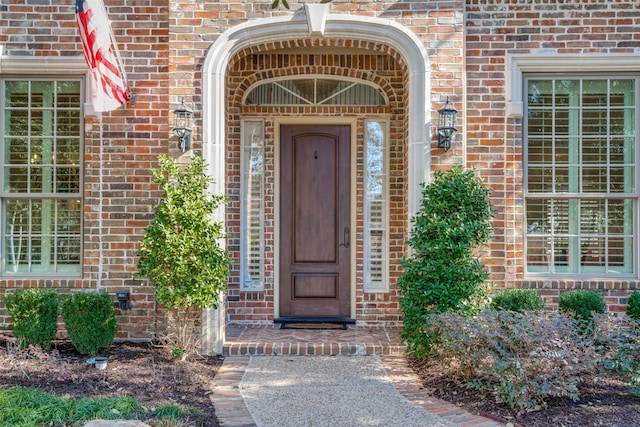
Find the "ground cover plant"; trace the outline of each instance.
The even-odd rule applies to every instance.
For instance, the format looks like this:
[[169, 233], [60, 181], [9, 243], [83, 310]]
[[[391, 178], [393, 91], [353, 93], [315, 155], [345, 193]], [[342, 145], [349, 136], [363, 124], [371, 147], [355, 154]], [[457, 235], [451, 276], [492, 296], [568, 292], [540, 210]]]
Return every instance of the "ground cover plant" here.
[[458, 313], [437, 313], [429, 319], [441, 339], [433, 347], [432, 358], [411, 359], [413, 366], [422, 379], [424, 386], [436, 396], [481, 412], [495, 415], [525, 427], [560, 426], [640, 426], [640, 322], [624, 315], [596, 314], [587, 334], [581, 319], [559, 313], [499, 311], [483, 310], [476, 316], [464, 316]]
[[[178, 363], [165, 348], [156, 347], [146, 343], [115, 343], [107, 350], [102, 350], [97, 354], [108, 358], [107, 368], [101, 371], [87, 361], [92, 357], [79, 353], [68, 340], [54, 340], [52, 349], [48, 351], [32, 346], [21, 349], [13, 337], [0, 336], [0, 426], [12, 426], [8, 418], [9, 414], [38, 417], [37, 407], [56, 408], [54, 412], [44, 416], [51, 416], [47, 424], [36, 422], [37, 418], [32, 418], [20, 427], [43, 425], [54, 427], [83, 425], [70, 421], [97, 416], [104, 418], [132, 418], [139, 419], [157, 427], [218, 426], [213, 406], [208, 395], [212, 389], [215, 375], [223, 359], [213, 356], [200, 356]], [[28, 411], [11, 402], [17, 396], [26, 402], [34, 398], [37, 405], [31, 405]], [[66, 419], [62, 423], [54, 415]], [[10, 411], [5, 409], [7, 404], [14, 409]]]

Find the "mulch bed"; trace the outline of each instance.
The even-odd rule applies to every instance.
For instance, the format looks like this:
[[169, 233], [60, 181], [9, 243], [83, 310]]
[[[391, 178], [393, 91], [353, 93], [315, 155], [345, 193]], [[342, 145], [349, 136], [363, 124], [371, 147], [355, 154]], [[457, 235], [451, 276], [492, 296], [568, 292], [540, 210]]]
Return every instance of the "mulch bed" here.
[[640, 426], [640, 396], [630, 393], [626, 384], [611, 378], [586, 381], [580, 386], [580, 401], [574, 402], [570, 399], [558, 398], [548, 399], [546, 408], [518, 416], [511, 412], [508, 407], [495, 403], [491, 397], [457, 384], [445, 375], [443, 368], [411, 358], [410, 365], [421, 378], [426, 390], [436, 397], [480, 413], [489, 414], [517, 426], [528, 427], [579, 427], [601, 426], [612, 427], [629, 427]]
[[53, 351], [44, 352], [38, 349], [31, 351], [18, 349], [11, 338], [0, 336], [0, 387], [18, 386], [41, 389], [71, 398], [88, 397], [98, 398], [103, 397], [131, 396], [149, 411], [161, 405], [176, 404], [197, 409], [201, 414], [188, 421], [191, 426], [218, 427], [218, 423], [213, 405], [209, 397], [217, 371], [222, 362], [222, 358], [211, 356], [199, 356], [186, 361], [175, 362], [165, 349], [146, 343], [114, 343], [110, 349], [98, 355], [109, 357], [106, 370], [99, 370], [87, 362], [90, 356], [78, 354], [68, 341], [55, 341]]

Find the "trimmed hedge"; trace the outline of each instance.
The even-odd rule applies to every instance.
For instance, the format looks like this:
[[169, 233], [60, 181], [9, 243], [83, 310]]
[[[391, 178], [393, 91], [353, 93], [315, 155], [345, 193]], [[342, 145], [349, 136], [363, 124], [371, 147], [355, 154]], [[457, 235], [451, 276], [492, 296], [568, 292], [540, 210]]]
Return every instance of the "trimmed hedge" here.
[[564, 313], [570, 313], [582, 320], [592, 320], [594, 312], [601, 314], [605, 312], [606, 306], [603, 296], [596, 291], [588, 290], [573, 290], [563, 293], [561, 293], [559, 297], [559, 310]]
[[62, 302], [62, 314], [70, 340], [77, 351], [83, 354], [95, 354], [101, 349], [110, 347], [114, 340], [117, 326], [114, 303], [110, 295], [106, 293], [98, 293], [78, 292], [66, 296]]
[[14, 334], [22, 346], [35, 345], [47, 350], [51, 347], [51, 343], [55, 339], [57, 331], [57, 321], [59, 310], [59, 300], [58, 293], [53, 290], [31, 289], [24, 289], [6, 293], [4, 302], [12, 320]]
[[626, 312], [628, 316], [634, 319], [640, 319], [640, 293], [636, 289], [627, 300], [627, 310]]
[[500, 291], [493, 296], [491, 304], [491, 308], [494, 310], [502, 310], [518, 312], [522, 312], [528, 310], [533, 310], [535, 311], [544, 309], [544, 300], [535, 289], [508, 289]]

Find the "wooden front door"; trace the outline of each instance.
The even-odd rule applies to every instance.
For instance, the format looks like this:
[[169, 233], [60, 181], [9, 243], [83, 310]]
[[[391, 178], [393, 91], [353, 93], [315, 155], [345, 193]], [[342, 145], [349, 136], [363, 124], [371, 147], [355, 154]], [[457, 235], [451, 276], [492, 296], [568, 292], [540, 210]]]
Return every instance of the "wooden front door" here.
[[280, 198], [280, 248], [280, 317], [315, 318], [348, 318], [350, 314], [350, 246], [353, 237], [350, 227], [350, 127], [343, 125], [282, 125], [281, 131], [280, 151], [281, 155]]

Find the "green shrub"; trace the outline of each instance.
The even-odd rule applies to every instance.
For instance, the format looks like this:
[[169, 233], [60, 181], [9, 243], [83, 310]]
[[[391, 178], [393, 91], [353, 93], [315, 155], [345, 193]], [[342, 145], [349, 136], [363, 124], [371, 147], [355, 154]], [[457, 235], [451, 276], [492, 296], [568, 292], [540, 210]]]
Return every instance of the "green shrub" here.
[[579, 383], [584, 375], [595, 373], [600, 358], [590, 337], [582, 335], [577, 320], [556, 313], [500, 311], [484, 310], [472, 318], [453, 312], [434, 314], [427, 319], [439, 339], [433, 346], [433, 354], [448, 370], [448, 375], [458, 381], [465, 382], [468, 387], [486, 391], [488, 396], [493, 396], [497, 402], [506, 404], [513, 410], [520, 413], [532, 410], [543, 404], [548, 397], [567, 397], [577, 401]]
[[202, 330], [199, 324], [202, 308], [214, 308], [218, 306], [221, 294], [225, 290], [231, 261], [228, 253], [219, 243], [224, 237], [224, 223], [212, 220], [213, 215], [226, 201], [224, 195], [214, 195], [209, 191], [213, 180], [206, 173], [206, 164], [202, 158], [195, 157], [182, 169], [176, 160], [163, 155], [159, 157], [159, 166], [152, 171], [154, 181], [164, 192], [159, 204], [154, 207], [154, 217], [152, 222], [145, 230], [145, 235], [140, 243], [138, 267], [139, 275], [147, 279], [144, 284], [154, 285], [157, 302], [168, 308], [167, 333], [163, 340], [172, 350], [175, 355], [183, 358], [194, 352], [199, 345]]
[[489, 199], [489, 191], [472, 170], [466, 170], [459, 165], [444, 173], [440, 171], [435, 172], [433, 182], [423, 186], [421, 208], [412, 220], [413, 226], [408, 244], [413, 248], [411, 256], [402, 260], [403, 273], [398, 282], [403, 320], [402, 338], [408, 344], [408, 351], [417, 356], [428, 354], [431, 341], [435, 339], [430, 332], [425, 321], [428, 315], [436, 312], [459, 311], [472, 312], [477, 309], [477, 301], [482, 299], [484, 291], [483, 285], [488, 276], [483, 264], [475, 257], [474, 249], [488, 242], [492, 232], [491, 218], [493, 214]]
[[491, 308], [495, 310], [505, 310], [509, 311], [522, 312], [526, 310], [531, 310], [535, 311], [544, 309], [544, 301], [537, 291], [532, 289], [508, 289], [500, 291], [494, 295], [491, 304]]
[[563, 293], [561, 293], [559, 297], [559, 309], [561, 312], [570, 314], [581, 320], [587, 321], [591, 321], [593, 317], [593, 313], [604, 313], [606, 308], [603, 296], [596, 291], [588, 290], [574, 290]]
[[113, 343], [117, 327], [114, 303], [110, 295], [106, 293], [98, 293], [78, 292], [66, 296], [62, 301], [62, 315], [70, 340], [77, 351], [83, 354], [96, 354], [100, 349], [107, 348]]
[[628, 316], [634, 319], [640, 319], [640, 293], [636, 289], [629, 297], [627, 301], [627, 310], [626, 312]]
[[52, 290], [30, 289], [17, 290], [6, 294], [4, 303], [11, 317], [13, 325], [13, 333], [20, 342], [22, 347], [33, 345], [46, 349], [51, 348], [51, 343], [55, 338], [57, 330], [57, 321], [59, 309], [59, 298], [57, 292]]

